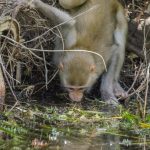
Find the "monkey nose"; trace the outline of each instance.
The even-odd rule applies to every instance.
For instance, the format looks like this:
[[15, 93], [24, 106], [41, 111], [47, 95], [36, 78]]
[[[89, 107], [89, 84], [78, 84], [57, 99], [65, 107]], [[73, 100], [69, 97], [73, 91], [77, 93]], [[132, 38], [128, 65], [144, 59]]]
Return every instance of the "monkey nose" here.
[[83, 93], [74, 91], [70, 92], [69, 91], [69, 96], [72, 101], [79, 102], [81, 101], [83, 97]]

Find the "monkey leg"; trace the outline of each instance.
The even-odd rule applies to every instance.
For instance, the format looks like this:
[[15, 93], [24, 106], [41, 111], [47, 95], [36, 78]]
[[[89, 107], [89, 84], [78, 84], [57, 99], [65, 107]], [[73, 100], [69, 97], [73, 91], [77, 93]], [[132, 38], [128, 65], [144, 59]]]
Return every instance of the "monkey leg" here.
[[127, 94], [120, 85], [118, 81], [119, 76], [121, 67], [123, 62], [121, 61], [124, 60], [120, 57], [118, 56], [120, 55], [117, 51], [117, 49], [115, 53], [114, 52], [110, 63], [110, 64], [106, 73], [103, 74], [102, 79], [100, 90], [101, 91], [101, 95], [102, 99], [106, 101], [106, 102], [110, 104], [117, 105], [118, 103], [118, 99], [117, 101], [118, 96], [120, 98], [126, 98], [127, 96]]
[[101, 97], [109, 103], [114, 105], [115, 103], [115, 106], [118, 102], [117, 98], [123, 98], [127, 97], [127, 94], [120, 85], [118, 81], [119, 79], [120, 71], [122, 67], [124, 59], [124, 46], [120, 45], [116, 44], [118, 45], [113, 45], [111, 48], [113, 52], [112, 55], [107, 72], [102, 76], [102, 81], [100, 89], [101, 93]]
[[126, 98], [127, 96], [128, 95], [120, 85], [119, 80], [120, 73], [124, 60], [124, 48], [122, 46], [118, 45], [117, 44], [117, 48], [113, 51], [115, 51], [113, 55], [114, 55], [111, 63], [113, 71], [112, 69], [111, 72], [112, 70], [113, 85], [113, 92], [115, 96], [115, 97], [120, 98]]
[[102, 77], [101, 86], [100, 85], [101, 98], [107, 102], [108, 104], [117, 105], [118, 103], [118, 101], [115, 95], [114, 91], [113, 87], [114, 89], [114, 82], [116, 67], [117, 63], [116, 58], [117, 60], [117, 54], [113, 53], [109, 66], [107, 72], [104, 73]]
[[118, 97], [126, 98], [127, 94], [120, 85], [118, 81], [119, 79], [120, 71], [122, 67], [124, 60], [125, 47], [127, 30], [127, 23], [124, 14], [123, 9], [118, 8], [116, 15], [116, 29], [115, 29], [113, 34], [114, 36], [114, 45], [111, 47], [112, 55], [109, 66], [108, 71], [103, 75], [102, 79], [101, 90], [102, 98], [103, 98], [113, 104], [116, 103], [118, 103], [117, 98]]
[[[65, 48], [71, 47], [76, 41], [76, 33], [75, 24], [76, 22], [70, 14], [65, 11], [61, 10], [57, 8], [42, 2], [41, 0], [32, 0], [32, 2], [35, 8], [38, 10], [45, 16], [49, 19], [50, 19], [51, 23], [56, 27], [53, 28], [59, 27], [61, 26], [60, 30], [62, 34], [64, 41]], [[56, 43], [57, 45], [61, 45], [60, 43]], [[21, 0], [24, 1], [26, 0]]]
[[[37, 9], [45, 16], [51, 20], [54, 25], [67, 25], [67, 27], [72, 26], [74, 26], [75, 22], [75, 21], [68, 13], [57, 8], [52, 6], [45, 3], [40, 0], [33, 0], [29, 3], [32, 3], [29, 5], [33, 5], [33, 7]], [[26, 0], [21, 0], [25, 3], [24, 1]]]
[[116, 97], [123, 98], [127, 97], [128, 94], [123, 89], [120, 85], [118, 81], [119, 81], [119, 77], [122, 66], [124, 61], [125, 51], [126, 38], [127, 32], [127, 22], [123, 12], [122, 9], [119, 9], [116, 15], [116, 17], [117, 23], [116, 28], [114, 32], [114, 41], [116, 45], [116, 48], [112, 49], [114, 50], [114, 54], [112, 55], [115, 55], [113, 59], [115, 60], [112, 60], [116, 63], [114, 67], [114, 71], [113, 74], [114, 78], [113, 89], [114, 94]]

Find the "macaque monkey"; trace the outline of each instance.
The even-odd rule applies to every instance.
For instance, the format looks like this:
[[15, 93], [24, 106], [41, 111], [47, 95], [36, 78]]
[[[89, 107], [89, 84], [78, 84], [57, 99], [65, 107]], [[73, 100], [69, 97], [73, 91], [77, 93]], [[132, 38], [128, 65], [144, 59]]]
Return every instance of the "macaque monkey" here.
[[[124, 61], [125, 45], [126, 41], [127, 27], [127, 23], [125, 17], [123, 8], [117, 0], [59, 0], [59, 3], [66, 12], [59, 9], [51, 6], [44, 3], [40, 0], [21, 0], [22, 4], [29, 5], [40, 11], [42, 13], [47, 17], [56, 25], [60, 24], [61, 26], [60, 30], [63, 36], [64, 42], [64, 49], [69, 51], [59, 52], [55, 52], [54, 56], [54, 60], [56, 64], [60, 69], [59, 73], [62, 85], [68, 91], [70, 99], [79, 103], [83, 97], [85, 91], [90, 91], [92, 85], [96, 82], [100, 75], [102, 75], [102, 81], [100, 86], [101, 98], [105, 100], [111, 104], [118, 104], [117, 97], [126, 97], [127, 93], [123, 90], [118, 81], [121, 68]], [[63, 45], [58, 38], [56, 42], [56, 50], [61, 50]], [[105, 64], [108, 66], [106, 71]], [[93, 53], [99, 54], [99, 56]]]

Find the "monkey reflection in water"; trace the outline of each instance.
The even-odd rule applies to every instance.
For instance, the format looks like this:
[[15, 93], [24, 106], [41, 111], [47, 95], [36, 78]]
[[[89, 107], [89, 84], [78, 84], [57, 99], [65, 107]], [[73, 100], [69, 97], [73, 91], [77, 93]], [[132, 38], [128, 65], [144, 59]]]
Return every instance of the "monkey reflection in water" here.
[[[54, 62], [60, 69], [59, 73], [61, 81], [62, 86], [68, 91], [70, 99], [73, 101], [80, 102], [82, 99], [85, 91], [89, 91], [100, 75], [102, 75], [102, 79], [100, 87], [101, 97], [105, 101], [110, 104], [118, 105], [118, 97], [124, 98], [128, 95], [122, 88], [118, 82], [120, 73], [124, 60], [125, 47], [127, 30], [127, 24], [123, 9], [120, 3], [116, 0], [59, 0], [59, 4], [64, 10], [59, 9], [44, 3], [40, 0], [18, 0], [18, 2], [36, 9], [42, 13], [48, 18], [49, 18], [54, 25], [58, 25], [61, 24], [60, 28], [64, 41], [64, 49], [69, 51], [61, 52], [55, 52], [54, 57]], [[60, 39], [58, 39], [55, 44], [56, 44], [55, 50], [59, 50], [63, 49], [62, 43]], [[106, 71], [105, 65], [108, 67]]]

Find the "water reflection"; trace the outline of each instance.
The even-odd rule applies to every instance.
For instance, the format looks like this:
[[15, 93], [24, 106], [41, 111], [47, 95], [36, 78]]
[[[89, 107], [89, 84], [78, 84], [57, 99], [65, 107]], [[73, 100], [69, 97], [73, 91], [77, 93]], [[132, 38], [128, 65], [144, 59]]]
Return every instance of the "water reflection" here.
[[[133, 138], [135, 139], [124, 137], [120, 137], [116, 135], [107, 134], [103, 134], [95, 137], [88, 137], [70, 136], [72, 137], [66, 136], [59, 136], [55, 139], [51, 139], [48, 143], [48, 140], [46, 146], [41, 146], [42, 140], [37, 140], [38, 145], [35, 145], [37, 149], [56, 150], [150, 150], [150, 143], [147, 142], [149, 141], [143, 138]], [[5, 139], [5, 142], [0, 143], [0, 149], [4, 149], [13, 150], [17, 149], [20, 150], [28, 148], [26, 149], [28, 150], [36, 148], [32, 145], [31, 144], [31, 140], [27, 139], [26, 141], [19, 141], [14, 139], [10, 140], [12, 139], [8, 137], [3, 139]]]
[[118, 136], [110, 135], [105, 135], [107, 134], [96, 137], [92, 138], [93, 137], [89, 138], [83, 138], [75, 137], [63, 139], [62, 137], [60, 144], [60, 146], [59, 144], [60, 149], [65, 150], [120, 150], [120, 138]]
[[[134, 139], [128, 146], [128, 144], [124, 145], [122, 141], [125, 139], [118, 136], [108, 134], [104, 134], [96, 137], [85, 138], [77, 137], [71, 137], [67, 138], [65, 137], [60, 139], [58, 143], [56, 144], [53, 143], [50, 147], [51, 147], [50, 149], [56, 150], [54, 149], [67, 150], [149, 150], [150, 148], [150, 146], [146, 145], [145, 147], [144, 143], [142, 144], [138, 144], [136, 140], [134, 143]], [[135, 143], [137, 144], [132, 144]]]

